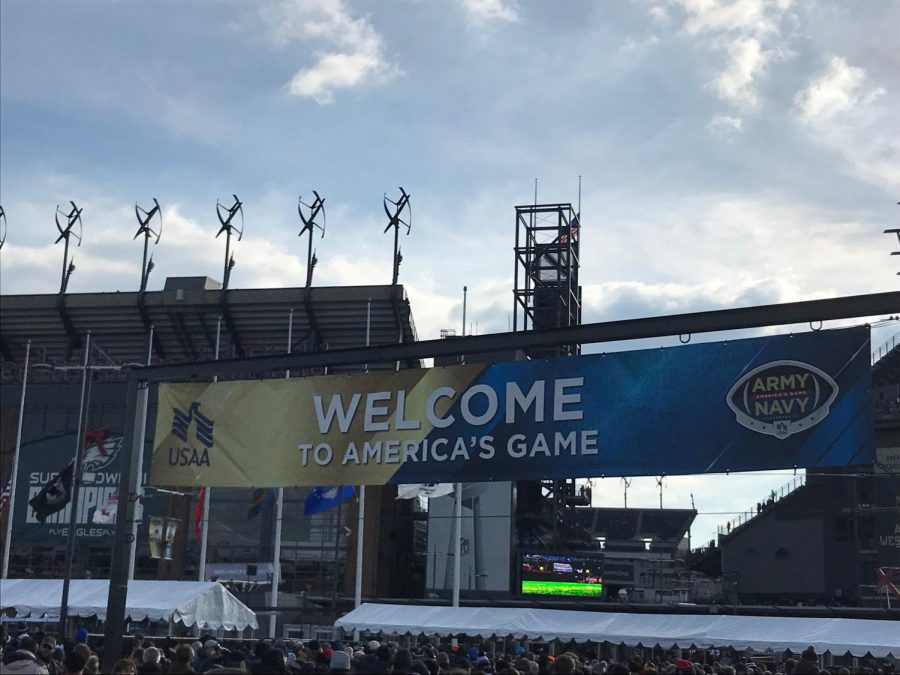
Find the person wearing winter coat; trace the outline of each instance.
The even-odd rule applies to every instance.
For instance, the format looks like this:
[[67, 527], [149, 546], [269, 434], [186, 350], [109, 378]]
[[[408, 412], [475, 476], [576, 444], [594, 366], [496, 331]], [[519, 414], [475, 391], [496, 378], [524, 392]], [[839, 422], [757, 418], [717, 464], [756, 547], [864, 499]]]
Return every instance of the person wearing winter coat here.
[[20, 638], [18, 649], [13, 652], [4, 659], [2, 671], [6, 674], [15, 675], [48, 675], [49, 671], [40, 661], [35, 654], [35, 643], [32, 637], [26, 635]]

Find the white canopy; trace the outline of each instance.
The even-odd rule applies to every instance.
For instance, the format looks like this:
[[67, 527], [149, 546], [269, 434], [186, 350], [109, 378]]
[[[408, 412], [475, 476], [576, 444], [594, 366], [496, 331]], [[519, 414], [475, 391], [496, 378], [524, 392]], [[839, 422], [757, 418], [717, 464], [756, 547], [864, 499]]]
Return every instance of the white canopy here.
[[900, 625], [895, 621], [830, 618], [807, 618], [704, 615], [638, 614], [538, 609], [391, 605], [367, 603], [352, 611], [337, 621], [335, 625], [348, 631], [357, 630], [390, 634], [465, 635], [487, 638], [494, 636], [551, 640], [604, 641], [629, 645], [696, 647], [725, 647], [801, 651], [811, 644], [821, 653], [828, 651], [841, 655], [848, 652], [855, 656], [871, 655], [881, 657], [891, 654], [900, 656]]
[[[221, 628], [242, 630], [248, 626], [255, 629], [258, 625], [255, 614], [219, 583], [211, 582], [148, 580], [133, 580], [128, 583], [126, 614], [134, 622], [148, 618], [155, 621], [182, 622], [188, 626], [197, 625], [201, 628]], [[0, 579], [0, 609], [14, 608], [18, 615], [59, 615], [63, 581], [59, 579]], [[96, 616], [101, 620], [105, 619], [109, 588], [109, 580], [77, 579], [70, 582], [68, 609], [70, 616]]]

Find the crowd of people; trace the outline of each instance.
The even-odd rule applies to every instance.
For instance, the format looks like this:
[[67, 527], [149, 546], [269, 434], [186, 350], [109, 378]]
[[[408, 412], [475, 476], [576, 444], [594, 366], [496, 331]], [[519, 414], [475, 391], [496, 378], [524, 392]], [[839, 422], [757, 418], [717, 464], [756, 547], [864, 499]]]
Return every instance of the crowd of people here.
[[[674, 655], [645, 660], [635, 654], [624, 660], [592, 658], [578, 647], [555, 656], [546, 651], [532, 652], [519, 645], [509, 654], [491, 652], [488, 643], [465, 646], [429, 642], [410, 649], [396, 643], [371, 640], [358, 643], [308, 641], [304, 642], [261, 640], [253, 642], [236, 642], [227, 647], [209, 636], [192, 642], [138, 636], [126, 640], [121, 659], [111, 664], [102, 663], [88, 642], [87, 631], [80, 629], [74, 641], [59, 642], [51, 635], [25, 633], [7, 637], [3, 649], [2, 672], [10, 674], [47, 675], [73, 675], [107, 673], [114, 675], [182, 675], [195, 673], [234, 674], [352, 673], [367, 674], [408, 673], [418, 675], [547, 675], [565, 674], [652, 675], [670, 673], [681, 675], [804, 675], [813, 673], [850, 674], [850, 669], [839, 667], [820, 669], [818, 656], [812, 646], [798, 656], [788, 656], [779, 663], [766, 666], [744, 661], [726, 665], [717, 661], [703, 663], [703, 659], [678, 658]], [[862, 667], [858, 672], [888, 675], [894, 674], [893, 662], [883, 661]]]

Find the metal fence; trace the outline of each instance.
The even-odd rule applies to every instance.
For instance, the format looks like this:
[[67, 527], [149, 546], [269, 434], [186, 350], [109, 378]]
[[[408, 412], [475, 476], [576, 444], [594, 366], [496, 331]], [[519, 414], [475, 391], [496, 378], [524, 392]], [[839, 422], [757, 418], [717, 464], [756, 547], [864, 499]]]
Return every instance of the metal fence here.
[[798, 474], [789, 482], [777, 489], [773, 489], [770, 494], [763, 500], [759, 502], [754, 506], [730, 520], [724, 525], [717, 526], [719, 536], [730, 534], [758, 516], [773, 507], [775, 503], [783, 499], [797, 489], [805, 484], [805, 474]]

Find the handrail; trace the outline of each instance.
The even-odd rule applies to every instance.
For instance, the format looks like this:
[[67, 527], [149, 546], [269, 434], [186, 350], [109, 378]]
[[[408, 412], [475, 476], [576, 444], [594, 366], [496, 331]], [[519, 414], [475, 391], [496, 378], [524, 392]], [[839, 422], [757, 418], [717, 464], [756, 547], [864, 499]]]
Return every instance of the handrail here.
[[727, 536], [734, 532], [741, 527], [761, 514], [766, 512], [777, 502], [783, 499], [797, 489], [805, 484], [805, 474], [798, 474], [789, 482], [783, 485], [777, 490], [773, 489], [767, 498], [757, 503], [757, 505], [740, 514], [723, 525], [718, 526], [717, 531], [720, 536]]
[[871, 355], [871, 365], [875, 365], [879, 361], [890, 353], [898, 344], [898, 338], [900, 338], [900, 331], [892, 336], [876, 349], [873, 349]]

